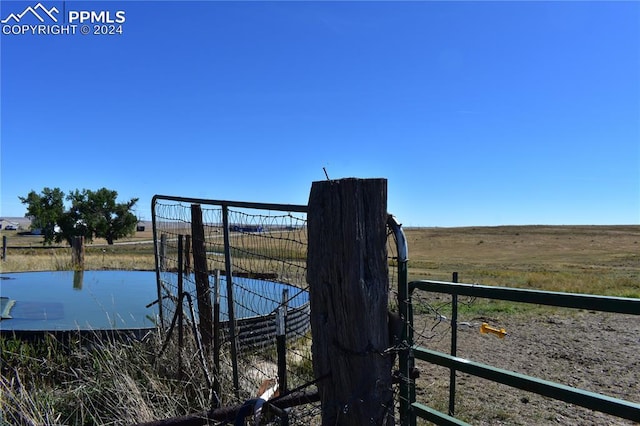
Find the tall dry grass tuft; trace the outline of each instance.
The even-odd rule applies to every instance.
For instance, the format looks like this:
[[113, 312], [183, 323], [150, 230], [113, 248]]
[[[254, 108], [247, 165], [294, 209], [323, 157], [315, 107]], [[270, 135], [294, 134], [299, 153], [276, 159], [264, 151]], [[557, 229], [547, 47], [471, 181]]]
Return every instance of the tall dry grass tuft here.
[[123, 425], [182, 415], [208, 408], [209, 391], [199, 366], [185, 358], [181, 365], [181, 379], [177, 375], [177, 370], [165, 366], [175, 364], [174, 353], [165, 354], [170, 364], [160, 365], [156, 357], [160, 344], [155, 335], [149, 335], [144, 341], [124, 340], [115, 337], [101, 341], [91, 339], [62, 344], [53, 339], [30, 343], [12, 339], [0, 338], [0, 348], [2, 352], [2, 373], [0, 379], [0, 424], [31, 425], [55, 425], [98, 424]]
[[33, 425], [38, 425], [61, 424], [60, 420], [61, 414], [55, 412], [55, 408], [51, 404], [49, 399], [43, 396], [39, 390], [24, 386], [22, 377], [19, 369], [13, 369], [10, 374], [3, 373], [0, 377], [0, 424]]

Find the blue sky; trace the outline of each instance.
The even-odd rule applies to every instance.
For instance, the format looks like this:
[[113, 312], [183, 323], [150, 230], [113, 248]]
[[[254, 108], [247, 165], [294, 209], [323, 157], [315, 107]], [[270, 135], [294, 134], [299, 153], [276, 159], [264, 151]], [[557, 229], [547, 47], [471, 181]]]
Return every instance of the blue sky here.
[[[1, 216], [23, 216], [26, 210], [17, 197], [45, 187], [58, 187], [65, 191], [106, 187], [119, 192], [119, 199], [140, 198], [137, 214], [148, 221], [153, 194], [248, 201], [305, 204], [313, 181], [325, 179], [323, 166], [331, 177], [383, 177], [388, 179], [388, 208], [406, 226], [448, 226], [526, 224], [640, 224], [640, 2], [196, 2], [144, 1], [81, 2], [41, 1], [43, 6], [61, 11], [125, 11], [122, 35], [79, 34], [53, 35], [5, 34], [0, 35], [1, 85]], [[37, 1], [1, 2], [0, 18], [36, 5]], [[39, 24], [33, 16], [25, 15], [20, 23]]]

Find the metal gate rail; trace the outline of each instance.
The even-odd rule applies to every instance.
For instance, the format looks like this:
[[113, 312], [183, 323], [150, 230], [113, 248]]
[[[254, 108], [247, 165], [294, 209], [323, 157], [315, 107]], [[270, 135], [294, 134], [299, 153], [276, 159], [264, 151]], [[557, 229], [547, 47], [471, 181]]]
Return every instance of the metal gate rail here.
[[407, 373], [413, 368], [414, 358], [503, 384], [629, 420], [640, 422], [640, 404], [572, 387], [530, 376], [505, 370], [421, 347], [414, 344], [411, 330], [413, 322], [413, 312], [411, 302], [411, 294], [416, 290], [450, 294], [454, 298], [460, 295], [515, 302], [625, 314], [640, 315], [640, 299], [522, 289], [438, 281], [421, 280], [408, 283], [405, 291], [398, 291], [407, 297], [404, 306], [404, 316], [408, 319], [405, 338], [410, 349], [410, 356], [400, 359], [401, 363], [400, 369], [404, 374], [409, 387], [404, 392], [404, 396], [409, 399], [409, 414], [402, 416], [404, 425], [414, 425], [417, 417], [429, 420], [440, 425], [462, 425], [467, 423], [448, 415], [437, 411], [415, 400], [415, 384]]

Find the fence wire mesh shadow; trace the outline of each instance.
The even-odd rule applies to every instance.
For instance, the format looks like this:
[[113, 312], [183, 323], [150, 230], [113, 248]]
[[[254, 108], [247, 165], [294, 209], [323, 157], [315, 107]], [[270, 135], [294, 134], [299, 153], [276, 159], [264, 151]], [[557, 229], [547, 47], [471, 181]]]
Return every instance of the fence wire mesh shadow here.
[[[307, 235], [306, 206], [221, 201], [164, 196], [155, 196], [152, 207], [160, 321], [167, 345], [178, 346], [177, 365], [183, 362], [181, 356], [195, 358], [193, 351], [201, 352], [202, 371], [212, 389], [212, 408], [238, 406], [257, 396], [260, 388], [267, 383], [278, 383], [280, 396], [291, 390], [312, 393], [316, 390], [312, 363], [309, 300], [306, 278]], [[390, 288], [390, 310], [397, 311], [398, 255], [396, 235], [390, 230], [388, 240]], [[319, 424], [321, 410], [318, 402], [291, 407], [287, 412], [288, 424]], [[204, 276], [213, 314], [211, 336], [202, 335], [198, 285], [199, 276]], [[284, 322], [284, 333], [278, 331], [278, 322]], [[394, 402], [399, 392], [394, 388]], [[391, 412], [398, 411], [392, 407], [385, 407]]]

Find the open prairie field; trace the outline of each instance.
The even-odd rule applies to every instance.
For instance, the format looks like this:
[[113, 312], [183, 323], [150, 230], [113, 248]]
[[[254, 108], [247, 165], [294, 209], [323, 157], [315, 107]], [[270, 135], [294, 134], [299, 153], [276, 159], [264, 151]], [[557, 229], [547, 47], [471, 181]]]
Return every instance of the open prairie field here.
[[[413, 229], [405, 230], [408, 239], [410, 279], [452, 280], [452, 272], [457, 271], [461, 282], [630, 297], [640, 297], [640, 226], [528, 226], [524, 227], [494, 227]], [[457, 355], [493, 366], [640, 403], [640, 316], [611, 314], [472, 299], [460, 300]], [[626, 425], [635, 423], [490, 382], [457, 372], [456, 416], [472, 424], [489, 425]], [[450, 352], [450, 297], [431, 293], [414, 294], [414, 308], [417, 312], [414, 325], [417, 344], [446, 353]], [[448, 410], [449, 370], [418, 362], [422, 374], [417, 381], [417, 400], [444, 412]], [[508, 331], [504, 339], [478, 332], [483, 322]]]
[[[451, 280], [452, 272], [458, 272], [460, 282], [631, 297], [640, 297], [640, 225], [623, 226], [523, 226], [444, 228], [405, 228], [408, 243], [410, 280], [424, 279]], [[477, 300], [460, 300], [457, 355], [498, 367], [640, 403], [640, 316], [608, 314]], [[473, 425], [628, 425], [633, 423], [458, 373], [457, 382], [456, 415]], [[86, 245], [86, 269], [154, 269], [152, 234], [149, 228], [110, 247], [100, 240]], [[2, 272], [67, 269], [71, 256], [69, 248], [42, 247], [41, 237], [19, 235], [16, 231], [4, 231], [0, 233], [8, 237], [8, 257], [1, 265]], [[450, 297], [429, 293], [414, 295], [416, 342], [428, 348], [448, 352], [450, 343]], [[422, 374], [417, 381], [417, 400], [445, 412], [448, 404], [449, 370], [418, 362]], [[482, 322], [507, 330], [505, 339], [478, 333]], [[303, 253], [297, 253], [295, 258], [304, 259]]]
[[[621, 285], [619, 280], [609, 284], [608, 292], [640, 296], [637, 284], [640, 279], [640, 225], [616, 226], [515, 226], [448, 228], [408, 228], [404, 230], [409, 248], [409, 269], [410, 279], [426, 278], [448, 280], [454, 271], [459, 272], [461, 281], [538, 288], [546, 288], [560, 291], [601, 292], [602, 286], [593, 283], [595, 275], [607, 282], [606, 277], [613, 278], [631, 279], [630, 286]], [[147, 224], [145, 231], [137, 232], [131, 237], [118, 240], [115, 245], [109, 246], [100, 239], [86, 244], [87, 256], [108, 260], [113, 267], [125, 269], [131, 264], [126, 257], [132, 255], [152, 258], [145, 263], [153, 267], [152, 225]], [[17, 232], [1, 230], [0, 234], [8, 237], [8, 256], [2, 270], [13, 270], [16, 258], [21, 259], [25, 256], [66, 257], [71, 250], [63, 245], [56, 247], [43, 246], [41, 236], [21, 235]], [[582, 277], [581, 282], [570, 284], [572, 280], [564, 277]], [[18, 270], [27, 270], [15, 265]]]
[[623, 226], [517, 226], [450, 228], [410, 228], [405, 230], [409, 249], [409, 269], [410, 279], [427, 279], [450, 280], [452, 272], [460, 272], [459, 280], [463, 282], [522, 287], [558, 291], [564, 291], [622, 296], [640, 297], [640, 225]]

